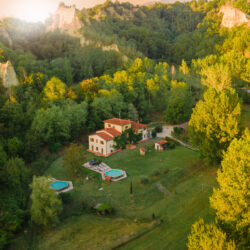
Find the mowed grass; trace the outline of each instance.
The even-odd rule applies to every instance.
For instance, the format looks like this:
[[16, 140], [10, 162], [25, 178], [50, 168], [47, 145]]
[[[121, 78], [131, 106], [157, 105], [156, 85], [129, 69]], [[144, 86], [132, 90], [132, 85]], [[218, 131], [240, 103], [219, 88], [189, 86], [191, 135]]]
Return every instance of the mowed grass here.
[[[205, 167], [200, 160], [198, 153], [179, 146], [172, 150], [167, 150], [163, 152], [156, 152], [151, 148], [144, 157], [139, 155], [139, 146], [133, 150], [125, 150], [106, 158], [98, 157], [112, 168], [126, 170], [128, 178], [119, 182], [108, 184], [102, 181], [100, 175], [88, 170], [84, 170], [89, 179], [74, 179], [68, 175], [63, 164], [62, 158], [57, 159], [44, 174], [62, 180], [72, 180], [75, 188], [71, 193], [73, 201], [64, 209], [60, 224], [55, 228], [39, 238], [37, 246], [38, 249], [52, 249], [56, 247], [62, 249], [111, 249], [117, 247], [123, 249], [186, 249], [187, 236], [190, 231], [190, 226], [200, 217], [205, 217], [207, 221], [213, 218], [213, 214], [209, 209], [209, 197], [216, 182], [216, 167]], [[83, 203], [92, 206], [103, 202], [111, 204], [116, 209], [116, 215], [112, 217], [103, 217], [80, 210]], [[152, 214], [156, 215], [157, 221], [163, 221], [158, 227], [152, 218]], [[169, 194], [167, 195], [157, 188], [160, 183]], [[141, 178], [147, 178], [150, 183], [143, 185], [141, 184]], [[87, 160], [94, 159], [93, 155], [86, 153]], [[154, 145], [152, 140], [142, 144]], [[130, 195], [130, 186], [132, 182], [133, 195]], [[102, 187], [102, 192], [98, 189]], [[169, 172], [165, 173], [166, 168]]]

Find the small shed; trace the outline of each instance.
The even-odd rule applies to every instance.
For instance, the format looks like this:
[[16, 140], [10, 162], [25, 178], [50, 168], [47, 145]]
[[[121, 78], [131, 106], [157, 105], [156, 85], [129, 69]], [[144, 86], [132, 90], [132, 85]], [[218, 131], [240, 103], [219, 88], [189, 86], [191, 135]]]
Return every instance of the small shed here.
[[161, 140], [163, 141], [156, 142], [155, 145], [155, 150], [158, 151], [162, 151], [166, 149], [167, 147], [168, 142], [165, 140]]
[[140, 155], [145, 156], [146, 150], [144, 147], [141, 147], [140, 150]]

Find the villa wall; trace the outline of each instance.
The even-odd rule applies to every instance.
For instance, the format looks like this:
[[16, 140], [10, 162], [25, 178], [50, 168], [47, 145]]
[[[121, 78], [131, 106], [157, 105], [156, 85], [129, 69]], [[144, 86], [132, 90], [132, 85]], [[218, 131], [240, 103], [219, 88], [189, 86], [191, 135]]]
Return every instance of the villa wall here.
[[[91, 135], [93, 136], [89, 136], [89, 150], [95, 152], [97, 152], [101, 154], [106, 155], [107, 153], [107, 142], [101, 138], [97, 135]], [[95, 140], [92, 143], [91, 139]], [[101, 140], [104, 143], [102, 144], [101, 145]]]

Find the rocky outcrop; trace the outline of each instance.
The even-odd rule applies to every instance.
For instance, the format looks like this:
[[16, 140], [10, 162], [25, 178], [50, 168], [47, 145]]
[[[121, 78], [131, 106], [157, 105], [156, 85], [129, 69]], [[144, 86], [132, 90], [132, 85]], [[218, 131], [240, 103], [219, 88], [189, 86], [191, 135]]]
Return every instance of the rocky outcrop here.
[[0, 63], [0, 78], [2, 79], [4, 87], [8, 88], [9, 87], [13, 86], [17, 86], [19, 83], [14, 69], [10, 61], [5, 62], [7, 63]]
[[224, 14], [223, 15], [222, 21], [221, 25], [222, 27], [231, 28], [234, 26], [239, 26], [245, 23], [247, 23], [247, 27], [250, 27], [250, 23], [248, 15], [243, 12], [237, 8], [234, 7], [230, 5], [225, 5], [220, 8], [220, 13]]
[[79, 19], [77, 15], [77, 11], [75, 6], [68, 7], [63, 5], [60, 5], [58, 9], [51, 19], [47, 26], [46, 30], [49, 31], [54, 31], [58, 29], [59, 30], [64, 33], [68, 34], [72, 36], [75, 36], [80, 38], [80, 34], [79, 31], [82, 27], [82, 24]]

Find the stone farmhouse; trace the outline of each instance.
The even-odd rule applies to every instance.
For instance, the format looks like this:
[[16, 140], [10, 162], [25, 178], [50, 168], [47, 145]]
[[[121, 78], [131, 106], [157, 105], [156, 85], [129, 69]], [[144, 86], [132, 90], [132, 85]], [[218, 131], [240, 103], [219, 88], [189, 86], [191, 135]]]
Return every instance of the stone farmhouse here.
[[114, 138], [120, 136], [122, 133], [128, 129], [132, 128], [135, 134], [141, 134], [142, 136], [142, 141], [146, 140], [150, 138], [151, 138], [151, 129], [149, 129], [147, 125], [136, 122], [130, 120], [126, 120], [117, 118], [113, 118], [104, 121], [104, 129], [102, 129], [97, 131], [93, 134], [89, 135], [89, 147], [88, 151], [98, 155], [104, 156], [108, 156], [117, 151], [116, 149], [115, 149]]

